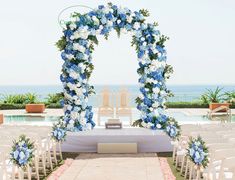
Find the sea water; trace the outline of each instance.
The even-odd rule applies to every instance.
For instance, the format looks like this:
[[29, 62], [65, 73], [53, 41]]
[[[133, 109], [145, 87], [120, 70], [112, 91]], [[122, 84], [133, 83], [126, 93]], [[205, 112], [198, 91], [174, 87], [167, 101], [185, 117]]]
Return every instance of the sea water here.
[[[168, 101], [173, 102], [182, 101], [186, 102], [190, 102], [199, 100], [201, 95], [207, 90], [205, 89], [214, 89], [218, 86], [216, 85], [167, 85], [168, 89], [172, 91], [174, 95], [174, 97], [170, 97]], [[64, 91], [63, 90], [62, 85], [35, 85], [33, 86], [0, 86], [0, 96], [2, 99], [5, 95], [12, 94], [34, 93], [38, 95], [39, 100], [43, 100], [48, 96], [46, 95], [56, 93]], [[102, 89], [107, 88], [113, 93], [111, 100], [111, 103], [115, 104], [115, 98], [116, 100], [115, 94], [123, 88], [127, 89], [130, 95], [130, 104], [135, 107], [135, 99], [138, 95], [139, 93], [139, 89], [138, 85], [95, 85], [95, 88], [96, 94], [90, 97], [90, 101], [89, 99], [90, 104], [96, 107], [101, 103], [100, 92], [101, 94]], [[223, 87], [223, 92], [231, 91], [235, 91], [235, 85], [220, 85], [220, 87]]]

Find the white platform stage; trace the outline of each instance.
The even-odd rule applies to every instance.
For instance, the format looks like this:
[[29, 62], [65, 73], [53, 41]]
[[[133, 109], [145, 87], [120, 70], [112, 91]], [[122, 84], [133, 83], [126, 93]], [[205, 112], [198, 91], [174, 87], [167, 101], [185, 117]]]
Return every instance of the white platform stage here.
[[170, 142], [170, 138], [161, 130], [151, 130], [143, 128], [134, 128], [112, 129], [96, 128], [90, 131], [76, 132], [67, 132], [67, 136], [66, 140], [62, 145], [62, 151], [67, 152], [97, 152], [97, 143], [137, 143], [138, 148], [138, 152], [142, 153], [145, 152], [169, 152], [173, 150], [173, 148]]

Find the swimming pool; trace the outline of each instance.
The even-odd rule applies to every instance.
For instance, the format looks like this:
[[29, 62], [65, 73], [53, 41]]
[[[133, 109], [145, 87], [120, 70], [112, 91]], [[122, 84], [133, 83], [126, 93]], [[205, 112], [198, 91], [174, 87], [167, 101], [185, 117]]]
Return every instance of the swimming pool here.
[[[22, 123], [24, 124], [43, 125], [50, 125], [55, 122], [61, 117], [59, 116], [42, 116], [32, 115], [34, 116], [26, 115], [5, 115], [4, 118], [4, 123], [9, 124], [14, 123], [18, 124]], [[179, 123], [180, 124], [191, 124], [206, 123], [217, 122], [221, 121], [221, 118], [215, 118], [212, 120], [210, 120], [206, 117], [208, 116], [194, 115], [187, 115], [181, 112], [169, 112], [168, 115], [175, 118]], [[124, 125], [129, 125], [129, 119], [127, 118], [121, 118], [122, 121]], [[139, 114], [135, 111], [133, 113], [133, 119], [137, 119], [139, 118]], [[101, 125], [103, 125], [107, 118], [101, 118]], [[235, 115], [233, 115], [231, 119], [232, 122], [235, 122]], [[227, 120], [227, 117], [222, 117], [222, 120]], [[93, 118], [97, 119], [95, 114], [95, 117]]]

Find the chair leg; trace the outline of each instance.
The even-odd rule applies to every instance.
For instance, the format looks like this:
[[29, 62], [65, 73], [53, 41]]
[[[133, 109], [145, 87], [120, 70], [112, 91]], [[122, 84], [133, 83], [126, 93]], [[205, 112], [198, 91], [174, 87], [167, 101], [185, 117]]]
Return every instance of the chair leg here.
[[185, 170], [184, 179], [187, 179], [188, 171], [189, 164], [189, 160], [187, 158], [186, 162], [186, 166]]
[[97, 121], [98, 126], [100, 126], [100, 114], [98, 112], [98, 116]]
[[183, 156], [182, 160], [180, 173], [183, 174], [183, 172], [185, 165], [184, 167], [185, 163], [185, 160], [186, 156]]
[[58, 144], [59, 148], [58, 146], [59, 149], [60, 159], [62, 162], [63, 159], [61, 147], [61, 142], [59, 142]]

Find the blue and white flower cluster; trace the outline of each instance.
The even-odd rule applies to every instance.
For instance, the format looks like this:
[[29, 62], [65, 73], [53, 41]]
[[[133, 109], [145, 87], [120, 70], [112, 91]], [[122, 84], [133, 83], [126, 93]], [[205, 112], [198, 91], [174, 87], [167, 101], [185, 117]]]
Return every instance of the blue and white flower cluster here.
[[201, 167], [205, 167], [207, 166], [209, 161], [208, 160], [208, 149], [205, 144], [205, 143], [200, 136], [196, 138], [195, 139], [191, 138], [189, 144], [188, 151], [188, 155], [193, 163], [195, 163], [196, 166]]
[[97, 35], [102, 35], [108, 38], [109, 32], [113, 30], [116, 30], [118, 34], [130, 32], [133, 36], [132, 45], [136, 47], [139, 64], [139, 69], [137, 70], [140, 76], [139, 80], [141, 93], [137, 100], [137, 107], [141, 112], [142, 126], [154, 129], [163, 129], [168, 118], [164, 113], [164, 104], [166, 99], [167, 91], [165, 84], [165, 79], [167, 78], [166, 67], [166, 52], [164, 44], [168, 37], [162, 36], [157, 28], [157, 23], [151, 24], [144, 22], [149, 13], [145, 10], [136, 11], [132, 12], [129, 8], [124, 8], [108, 3], [107, 6], [100, 5], [98, 8], [82, 15], [78, 13], [75, 13], [71, 16], [75, 19], [67, 22], [63, 37], [57, 42], [58, 48], [62, 51], [61, 56], [64, 61], [61, 78], [64, 88], [64, 93], [65, 97], [64, 104], [64, 110], [65, 114], [64, 119], [68, 130], [77, 131], [92, 129], [95, 125], [93, 118], [92, 107], [88, 105], [88, 98], [93, 90], [93, 87], [89, 85], [89, 79], [93, 69], [92, 58], [92, 53], [94, 49], [94, 44], [98, 44]]
[[66, 135], [66, 128], [63, 121], [59, 120], [58, 122], [54, 124], [52, 130], [51, 135], [52, 139], [53, 139], [58, 142], [60, 142], [65, 141], [67, 133]]
[[173, 140], [174, 140], [178, 139], [181, 134], [181, 130], [179, 125], [177, 121], [173, 118], [169, 118], [169, 119], [166, 124], [166, 128], [165, 130], [169, 137]]
[[13, 141], [12, 152], [10, 153], [11, 161], [16, 165], [23, 168], [27, 165], [30, 165], [34, 156], [33, 151], [34, 153], [34, 143], [29, 141], [31, 140], [24, 135], [21, 135], [18, 141]]

